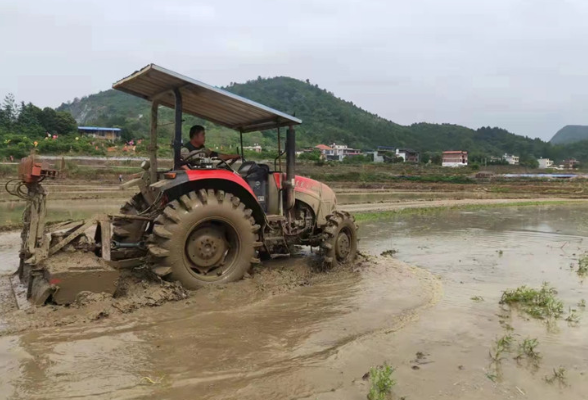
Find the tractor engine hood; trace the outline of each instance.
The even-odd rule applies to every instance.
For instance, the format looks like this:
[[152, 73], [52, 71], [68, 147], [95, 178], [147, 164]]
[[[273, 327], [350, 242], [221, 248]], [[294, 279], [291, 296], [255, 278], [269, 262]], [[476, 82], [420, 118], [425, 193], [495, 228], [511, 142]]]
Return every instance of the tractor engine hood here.
[[317, 223], [318, 227], [326, 225], [326, 217], [336, 209], [337, 202], [335, 192], [329, 187], [322, 183], [312, 179], [300, 176], [295, 176], [295, 199], [303, 202], [312, 207], [317, 219]]

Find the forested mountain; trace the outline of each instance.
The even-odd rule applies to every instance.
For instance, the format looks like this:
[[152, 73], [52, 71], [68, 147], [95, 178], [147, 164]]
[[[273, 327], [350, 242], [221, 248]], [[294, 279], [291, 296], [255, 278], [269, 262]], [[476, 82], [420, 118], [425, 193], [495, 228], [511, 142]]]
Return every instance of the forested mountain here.
[[[537, 157], [548, 157], [558, 162], [565, 158], [574, 157], [582, 161], [588, 161], [588, 141], [567, 145], [557, 145], [517, 135], [500, 128], [484, 127], [475, 130], [458, 125], [446, 124], [415, 123], [409, 126], [399, 125], [360, 108], [313, 84], [285, 77], [266, 79], [261, 78], [241, 84], [232, 84], [224, 89], [301, 118], [304, 123], [298, 128], [297, 144], [299, 148], [335, 142], [366, 150], [382, 146], [408, 147], [424, 153], [439, 153], [445, 150], [467, 150], [473, 160], [502, 155], [506, 153], [519, 155], [524, 163], [533, 166]], [[60, 105], [56, 111], [48, 108], [42, 110], [31, 104], [19, 103], [9, 95], [0, 107], [0, 139], [5, 145], [0, 151], [0, 157], [10, 155], [16, 157], [29, 151], [32, 144], [45, 152], [79, 152], [104, 154], [106, 146], [77, 135], [75, 124], [115, 127], [121, 127], [125, 141], [147, 137], [149, 129], [149, 102], [111, 89]], [[206, 144], [223, 149], [237, 146], [239, 141], [237, 132], [186, 115], [184, 126], [185, 137], [190, 126], [195, 123], [205, 124], [209, 132]], [[248, 133], [244, 136], [246, 145], [258, 143], [267, 148], [276, 148], [276, 134], [272, 131]], [[160, 143], [170, 143], [174, 111], [163, 107], [160, 112]], [[47, 140], [47, 133], [61, 135], [59, 140]], [[169, 146], [160, 146], [161, 151], [169, 152]]]
[[[304, 124], [298, 128], [299, 146], [311, 146], [321, 143], [337, 142], [364, 149], [387, 146], [409, 147], [421, 151], [436, 152], [453, 149], [464, 149], [474, 154], [501, 155], [506, 152], [538, 157], [549, 153], [550, 146], [545, 142], [516, 135], [501, 129], [488, 127], [475, 130], [462, 126], [447, 124], [416, 123], [409, 126], [402, 126], [362, 109], [350, 102], [338, 98], [332, 93], [313, 84], [286, 77], [261, 78], [241, 84], [232, 84], [224, 89], [301, 118]], [[127, 138], [145, 136], [148, 131], [148, 118], [149, 106], [147, 102], [124, 93], [108, 90], [59, 106], [58, 111], [69, 111], [79, 123], [122, 127]], [[208, 137], [212, 143], [230, 145], [238, 137], [225, 130], [208, 125], [211, 133]], [[275, 134], [266, 131], [263, 135], [246, 136], [247, 142], [256, 141], [270, 146], [275, 140]], [[219, 133], [220, 139], [215, 137], [215, 130]], [[166, 114], [171, 121], [171, 114]]]
[[550, 141], [550, 143], [556, 145], [565, 144], [569, 144], [585, 140], [588, 140], [588, 126], [576, 125], [567, 125], [561, 129], [554, 135]]

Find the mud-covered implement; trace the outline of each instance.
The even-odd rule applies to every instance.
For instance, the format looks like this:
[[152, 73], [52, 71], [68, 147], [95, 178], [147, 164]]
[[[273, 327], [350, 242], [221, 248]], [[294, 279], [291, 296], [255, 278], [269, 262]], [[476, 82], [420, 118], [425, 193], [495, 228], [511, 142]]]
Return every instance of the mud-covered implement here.
[[[289, 256], [292, 244], [320, 247], [326, 267], [355, 260], [357, 252], [357, 228], [353, 216], [337, 209], [336, 196], [328, 186], [311, 179], [295, 175], [295, 126], [301, 123], [300, 119], [152, 64], [114, 84], [113, 88], [151, 101], [150, 160], [143, 163], [143, 175], [130, 183], [139, 187], [139, 192], [121, 208], [120, 213], [52, 227], [50, 234], [45, 232], [45, 193], [40, 183], [43, 179], [56, 175], [30, 157], [22, 161], [21, 180], [11, 191], [26, 200], [19, 277], [27, 284], [29, 297], [38, 305], [50, 300], [58, 303], [70, 303], [80, 291], [115, 293], [119, 268], [148, 264], [154, 273], [164, 278], [179, 281], [187, 289], [239, 280], [262, 258]], [[236, 170], [220, 157], [208, 157], [204, 151], [182, 152], [182, 113], [191, 114], [239, 132], [243, 151], [243, 133], [260, 130], [277, 130], [278, 156], [270, 165], [247, 160], [241, 151], [242, 164]], [[175, 108], [175, 132], [171, 144], [174, 151], [174, 164], [172, 169], [159, 169], [157, 155], [158, 106]], [[285, 149], [282, 152], [281, 127], [287, 127]], [[285, 169], [282, 173], [282, 160], [285, 156]], [[95, 234], [87, 234], [95, 227]]]

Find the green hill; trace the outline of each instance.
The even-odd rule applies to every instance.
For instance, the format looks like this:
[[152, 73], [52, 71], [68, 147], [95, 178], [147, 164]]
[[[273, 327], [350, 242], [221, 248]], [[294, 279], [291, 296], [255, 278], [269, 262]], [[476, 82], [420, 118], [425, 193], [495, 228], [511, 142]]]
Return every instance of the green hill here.
[[[460, 149], [467, 150], [472, 154], [501, 155], [506, 152], [521, 155], [546, 155], [550, 146], [541, 140], [518, 136], [502, 129], [489, 127], [476, 130], [453, 124], [416, 123], [409, 126], [400, 125], [362, 109], [351, 102], [338, 98], [332, 93], [313, 84], [286, 77], [277, 77], [266, 79], [260, 78], [240, 84], [232, 84], [224, 89], [294, 115], [303, 120], [303, 125], [298, 128], [299, 147], [333, 142], [342, 143], [358, 148], [367, 149], [382, 146], [410, 147], [422, 152], [426, 151], [435, 152]], [[148, 131], [149, 103], [143, 100], [114, 90], [108, 90], [59, 106], [58, 111], [69, 111], [80, 124], [121, 127], [126, 138], [145, 137]], [[207, 137], [210, 144], [231, 146], [237, 144], [237, 134], [222, 128], [207, 124], [210, 133]], [[276, 135], [272, 132], [246, 135], [246, 144], [257, 142], [267, 146], [274, 144]], [[162, 120], [171, 122], [173, 118], [170, 110], [164, 110]], [[186, 126], [199, 120], [186, 116]]]
[[567, 125], [561, 129], [554, 135], [550, 141], [551, 144], [556, 145], [562, 145], [569, 144], [585, 140], [588, 140], [588, 126], [576, 125]]

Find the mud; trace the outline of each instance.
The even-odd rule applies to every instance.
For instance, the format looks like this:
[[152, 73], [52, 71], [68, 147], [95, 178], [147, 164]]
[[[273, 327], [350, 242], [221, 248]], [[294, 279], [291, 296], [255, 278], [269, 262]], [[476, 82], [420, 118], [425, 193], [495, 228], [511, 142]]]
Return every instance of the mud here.
[[[117, 311], [114, 299], [105, 309], [105, 299], [95, 296], [81, 298], [80, 304], [61, 310], [37, 310], [27, 317], [49, 322], [48, 327], [29, 327], [22, 334], [0, 336], [2, 393], [8, 398], [56, 398], [67, 392], [69, 398], [237, 398], [241, 399], [305, 397], [318, 392], [330, 392], [344, 376], [331, 361], [341, 349], [365, 340], [372, 334], [389, 335], [413, 321], [419, 312], [439, 299], [441, 291], [438, 281], [428, 273], [391, 259], [373, 259], [325, 273], [314, 271], [312, 257], [300, 256], [292, 262], [274, 261], [270, 268], [260, 268], [249, 278], [237, 283], [195, 292], [187, 300], [166, 303], [156, 308], [141, 308], [131, 312]], [[382, 277], [388, 282], [404, 282], [393, 289], [382, 283]], [[141, 285], [134, 282], [132, 286], [141, 293]]]
[[[588, 295], [586, 286], [570, 265], [577, 265], [579, 255], [588, 250], [588, 207], [569, 205], [471, 210], [450, 210], [432, 215], [400, 215], [360, 224], [361, 250], [368, 256], [356, 265], [327, 272], [316, 272], [312, 254], [302, 253], [292, 258], [265, 263], [241, 282], [194, 292], [185, 300], [151, 302], [150, 286], [158, 293], [162, 281], [151, 281], [144, 275], [132, 274], [124, 296], [107, 300], [98, 296], [81, 297], [78, 305], [46, 313], [62, 317], [38, 316], [49, 324], [21, 326], [18, 333], [0, 335], [0, 397], [15, 399], [69, 398], [264, 399], [365, 399], [370, 383], [362, 378], [371, 366], [387, 363], [395, 367], [393, 399], [499, 399], [520, 398], [547, 399], [583, 399], [588, 388], [584, 375], [588, 373], [586, 312], [577, 310], [582, 319], [577, 327], [560, 320], [553, 324], [524, 317], [497, 304], [503, 290], [526, 284], [535, 287], [548, 280], [558, 291], [567, 311]], [[538, 338], [541, 361], [536, 368], [515, 361], [516, 345], [496, 366], [487, 355], [496, 339], [509, 332], [509, 325], [516, 344], [529, 337]], [[545, 377], [561, 366], [566, 370], [566, 385], [546, 382]], [[127, 296], [132, 307], [121, 311], [112, 306]], [[38, 309], [17, 318], [37, 318]]]
[[[232, 300], [238, 304], [246, 303], [252, 304], [282, 293], [288, 292], [300, 287], [306, 287], [341, 278], [355, 274], [369, 262], [365, 257], [354, 265], [341, 266], [329, 271], [320, 271], [318, 259], [307, 253], [302, 253], [286, 261], [270, 261], [254, 268], [243, 281], [192, 292], [187, 291], [178, 283], [166, 281], [151, 273], [148, 266], [120, 271], [115, 294], [82, 291], [69, 306], [51, 305], [43, 307], [29, 307], [25, 310], [17, 310], [9, 289], [3, 292], [7, 297], [1, 302], [5, 307], [0, 314], [0, 321], [3, 321], [4, 329], [0, 329], [0, 335], [14, 334], [32, 328], [59, 326], [91, 322], [108, 317], [112, 319], [123, 314], [127, 314], [145, 307], [157, 307], [167, 302], [184, 300], [190, 297], [199, 302], [208, 303], [210, 307], [214, 307], [214, 302], [229, 292]], [[87, 258], [82, 254], [62, 253], [56, 256], [55, 266], [57, 273], [71, 274], [72, 265], [87, 264]], [[0, 284], [8, 287], [10, 275], [0, 276]], [[24, 292], [25, 288], [21, 286], [17, 290]], [[104, 283], [96, 283], [101, 288]]]

